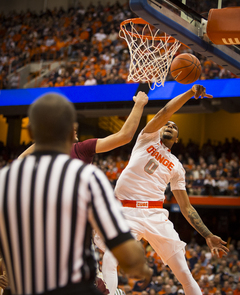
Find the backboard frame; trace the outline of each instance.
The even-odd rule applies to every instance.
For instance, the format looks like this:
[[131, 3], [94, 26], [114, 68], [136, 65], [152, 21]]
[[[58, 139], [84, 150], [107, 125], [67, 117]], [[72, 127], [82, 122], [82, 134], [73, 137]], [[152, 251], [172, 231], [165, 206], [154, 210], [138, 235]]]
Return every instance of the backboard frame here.
[[129, 4], [132, 11], [140, 17], [162, 31], [172, 36], [189, 47], [194, 51], [197, 52], [221, 66], [227, 70], [240, 77], [240, 55], [226, 46], [227, 45], [215, 45], [209, 40], [204, 40], [203, 38], [207, 22], [205, 18], [202, 18], [202, 22], [189, 19], [188, 21], [165, 7], [155, 0], [130, 0]]

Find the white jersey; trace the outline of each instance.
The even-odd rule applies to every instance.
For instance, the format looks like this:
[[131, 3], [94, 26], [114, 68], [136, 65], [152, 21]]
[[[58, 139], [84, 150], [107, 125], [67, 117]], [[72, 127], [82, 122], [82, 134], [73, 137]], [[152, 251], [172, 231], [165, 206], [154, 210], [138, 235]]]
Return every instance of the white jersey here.
[[165, 189], [170, 181], [171, 190], [185, 190], [185, 170], [180, 162], [162, 142], [160, 142], [160, 130], [153, 133], [143, 133], [142, 130], [138, 137], [137, 141], [133, 149], [130, 160], [127, 166], [121, 174], [117, 182], [115, 190], [116, 197], [120, 200], [164, 201], [165, 197]]

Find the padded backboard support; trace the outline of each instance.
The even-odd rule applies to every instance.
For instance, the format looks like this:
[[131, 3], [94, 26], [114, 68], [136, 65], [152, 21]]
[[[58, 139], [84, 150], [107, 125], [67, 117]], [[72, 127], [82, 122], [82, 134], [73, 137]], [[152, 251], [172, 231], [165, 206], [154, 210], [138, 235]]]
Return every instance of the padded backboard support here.
[[130, 7], [134, 13], [159, 29], [163, 31], [177, 39], [181, 42], [185, 44], [193, 50], [199, 53], [238, 76], [240, 77], [240, 55], [231, 49], [224, 45], [215, 45], [209, 40], [204, 41], [204, 33], [206, 30], [206, 22], [201, 23], [194, 21], [191, 23], [186, 20], [180, 16], [176, 14], [169, 9], [154, 0], [130, 0]]
[[207, 28], [206, 27], [207, 34], [209, 38], [214, 44], [221, 45], [225, 45], [240, 44], [240, 7], [226, 7], [228, 8], [216, 9], [210, 9], [208, 17]]

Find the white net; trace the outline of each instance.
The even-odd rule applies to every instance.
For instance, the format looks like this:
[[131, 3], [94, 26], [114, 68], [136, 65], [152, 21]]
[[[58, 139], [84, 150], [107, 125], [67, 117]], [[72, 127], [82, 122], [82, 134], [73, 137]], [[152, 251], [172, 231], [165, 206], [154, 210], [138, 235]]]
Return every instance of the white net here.
[[155, 86], [164, 86], [165, 81], [173, 58], [181, 44], [180, 42], [172, 37], [160, 32], [160, 30], [155, 28], [148, 24], [136, 24], [131, 21], [121, 25], [120, 37], [126, 40], [130, 54], [130, 66], [129, 70], [128, 81], [144, 83], [148, 82], [150, 89], [155, 89]]

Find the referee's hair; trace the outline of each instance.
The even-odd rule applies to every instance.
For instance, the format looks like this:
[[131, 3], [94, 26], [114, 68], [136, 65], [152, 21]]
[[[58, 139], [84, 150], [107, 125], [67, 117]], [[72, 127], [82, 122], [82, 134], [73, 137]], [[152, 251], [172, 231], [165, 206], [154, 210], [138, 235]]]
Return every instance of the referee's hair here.
[[45, 144], [62, 143], [66, 141], [72, 134], [73, 126], [76, 121], [76, 112], [74, 107], [72, 103], [64, 97], [58, 94], [54, 93], [50, 93], [42, 96], [32, 103], [29, 108], [28, 113], [31, 129], [35, 142], [41, 144]]

